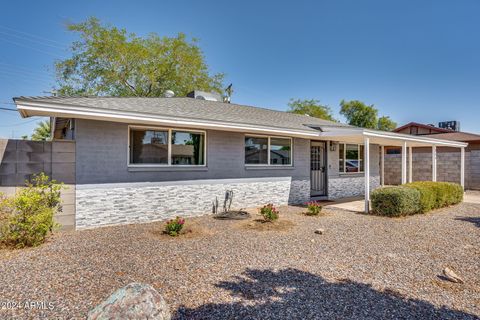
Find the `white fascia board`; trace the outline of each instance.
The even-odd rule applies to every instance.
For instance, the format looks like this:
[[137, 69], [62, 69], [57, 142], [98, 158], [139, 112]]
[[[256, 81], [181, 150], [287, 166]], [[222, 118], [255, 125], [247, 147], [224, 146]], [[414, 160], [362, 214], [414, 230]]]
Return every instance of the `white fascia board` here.
[[205, 121], [172, 117], [165, 117], [153, 115], [143, 115], [135, 113], [78, 107], [67, 106], [69, 108], [63, 108], [60, 104], [50, 105], [34, 103], [29, 102], [25, 103], [18, 101], [17, 107], [23, 118], [32, 115], [40, 115], [47, 116], [68, 117], [119, 122], [153, 124], [188, 127], [230, 131], [251, 132], [258, 132], [307, 138], [319, 138], [319, 133], [270, 127], [255, 126], [246, 124], [240, 124], [217, 121]]
[[323, 137], [336, 138], [334, 137], [345, 139], [354, 137], [357, 138], [367, 137], [378, 138], [389, 140], [392, 140], [396, 142], [407, 141], [416, 143], [421, 144], [425, 144], [429, 146], [436, 145], [440, 146], [459, 147], [466, 147], [468, 143], [445, 140], [401, 134], [389, 132], [382, 133], [384, 132], [372, 131], [367, 129], [357, 128], [335, 128], [334, 131], [321, 132], [319, 136]]
[[423, 137], [393, 133], [389, 132], [390, 133], [382, 133], [375, 131], [364, 130], [363, 135], [371, 137], [376, 137], [380, 138], [397, 140], [404, 141], [409, 141], [419, 143], [424, 143], [430, 145], [444, 146], [455, 147], [467, 147], [469, 143], [451, 141], [449, 140], [444, 140], [432, 138]]

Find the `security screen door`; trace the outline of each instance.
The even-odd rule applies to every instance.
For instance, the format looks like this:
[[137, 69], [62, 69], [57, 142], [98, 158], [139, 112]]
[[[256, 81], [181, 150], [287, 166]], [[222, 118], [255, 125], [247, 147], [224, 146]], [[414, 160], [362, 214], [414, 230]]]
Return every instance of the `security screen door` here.
[[311, 174], [310, 172], [311, 184], [311, 196], [319, 196], [326, 195], [326, 143], [318, 141], [311, 141], [311, 153], [310, 166]]

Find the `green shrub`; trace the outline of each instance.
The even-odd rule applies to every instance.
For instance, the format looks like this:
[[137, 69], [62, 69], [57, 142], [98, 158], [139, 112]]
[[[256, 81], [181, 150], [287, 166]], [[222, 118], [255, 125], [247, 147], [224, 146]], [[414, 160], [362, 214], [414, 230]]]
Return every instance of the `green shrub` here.
[[404, 186], [418, 190], [420, 193], [420, 212], [424, 213], [436, 209], [462, 202], [464, 192], [462, 187], [458, 184], [446, 182], [440, 182], [420, 181], [407, 184]]
[[420, 194], [418, 190], [401, 186], [396, 187], [385, 187], [374, 190], [371, 194], [372, 211], [374, 214], [394, 217], [397, 216], [403, 216], [417, 213], [420, 209]]
[[167, 222], [165, 226], [165, 233], [166, 233], [171, 236], [178, 236], [183, 227], [185, 223], [185, 219], [178, 217], [174, 218], [176, 219], [172, 219]]
[[411, 188], [419, 191], [420, 195], [420, 208], [419, 213], [425, 213], [434, 209], [437, 208], [437, 191], [435, 187], [431, 182], [425, 181], [421, 181], [417, 182], [410, 183], [405, 185], [405, 187]]
[[272, 222], [278, 219], [279, 215], [279, 211], [272, 205], [274, 204], [268, 204], [259, 209], [261, 215], [263, 216], [264, 220], [268, 222]]
[[13, 247], [20, 248], [28, 246], [36, 246], [44, 242], [49, 232], [52, 232], [56, 224], [53, 217], [57, 211], [61, 211], [60, 200], [60, 192], [63, 187], [62, 184], [50, 179], [46, 174], [42, 173], [33, 176], [32, 180], [14, 196], [9, 198], [3, 197], [1, 201], [0, 210], [2, 213], [0, 216], [0, 242]]
[[314, 216], [319, 215], [322, 209], [322, 206], [316, 201], [311, 201], [306, 203], [307, 207], [307, 212], [305, 212], [305, 215], [312, 216]]

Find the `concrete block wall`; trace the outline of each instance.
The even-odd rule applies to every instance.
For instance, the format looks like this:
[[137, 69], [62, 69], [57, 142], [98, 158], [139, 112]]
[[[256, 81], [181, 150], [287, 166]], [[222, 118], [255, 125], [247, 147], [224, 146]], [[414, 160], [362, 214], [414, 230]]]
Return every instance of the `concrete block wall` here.
[[[455, 152], [437, 152], [437, 181], [460, 183], [460, 151]], [[412, 175], [413, 181], [432, 181], [432, 154], [428, 152], [416, 152], [414, 151], [412, 155]], [[480, 188], [480, 151], [472, 150], [465, 153], [465, 187], [468, 189], [476, 189]], [[390, 185], [397, 185], [401, 184], [401, 154], [387, 154], [385, 157], [385, 184]], [[408, 169], [408, 161], [407, 163], [407, 171]]]
[[10, 195], [15, 194], [33, 174], [43, 172], [59, 182], [63, 182], [66, 188], [62, 193], [62, 211], [57, 214], [55, 219], [62, 225], [63, 229], [73, 229], [75, 226], [75, 141], [36, 141], [5, 139], [0, 139], [0, 192]]

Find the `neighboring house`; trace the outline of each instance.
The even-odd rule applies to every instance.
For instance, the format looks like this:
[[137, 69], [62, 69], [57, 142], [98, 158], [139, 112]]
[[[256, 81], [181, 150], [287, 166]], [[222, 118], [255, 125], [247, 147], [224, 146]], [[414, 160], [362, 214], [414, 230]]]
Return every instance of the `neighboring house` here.
[[[381, 155], [384, 146], [418, 147], [445, 146], [463, 149], [466, 143], [359, 128], [307, 116], [248, 106], [190, 98], [42, 97], [19, 97], [14, 100], [22, 117], [39, 116], [51, 116], [54, 141], [71, 140], [75, 145], [75, 215], [71, 223], [78, 229], [114, 224], [144, 222], [165, 219], [178, 215], [189, 216], [210, 213], [217, 198], [221, 208], [226, 190], [234, 191], [233, 208], [255, 207], [268, 203], [279, 205], [303, 203], [312, 199], [333, 199], [365, 195], [366, 210], [368, 210], [370, 191], [381, 185], [381, 173], [384, 166]], [[406, 182], [406, 157], [403, 163], [402, 180]]]
[[[411, 122], [394, 130], [394, 132], [441, 139], [446, 140], [469, 143], [465, 151], [465, 189], [480, 189], [480, 135], [471, 133], [462, 132], [414, 122]], [[443, 181], [458, 182], [461, 156], [459, 150], [454, 148], [440, 147], [437, 150], [437, 181]], [[416, 148], [413, 153], [413, 181], [431, 180], [431, 169], [432, 163], [431, 148]], [[401, 149], [397, 147], [389, 147], [386, 152], [385, 165], [385, 184], [397, 184], [401, 183], [399, 178], [401, 155]], [[458, 122], [446, 122], [447, 123], [457, 123], [458, 128]]]

